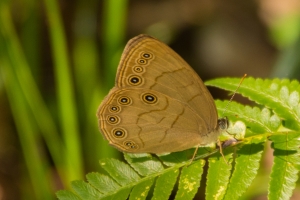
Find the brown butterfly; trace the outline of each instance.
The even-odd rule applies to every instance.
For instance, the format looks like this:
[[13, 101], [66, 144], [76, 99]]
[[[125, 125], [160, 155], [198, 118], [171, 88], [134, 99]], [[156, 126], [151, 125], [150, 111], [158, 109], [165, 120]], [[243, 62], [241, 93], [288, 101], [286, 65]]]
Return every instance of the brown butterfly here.
[[127, 44], [122, 55], [118, 68], [115, 85], [110, 91], [101, 104], [98, 110], [97, 114], [100, 130], [111, 145], [124, 152], [139, 153], [162, 153], [179, 151], [216, 142], [221, 130], [226, 129], [228, 123], [226, 118], [218, 119], [217, 111], [213, 98], [201, 79], [193, 69], [175, 52], [165, 44], [154, 38], [146, 35], [139, 35], [130, 40]]

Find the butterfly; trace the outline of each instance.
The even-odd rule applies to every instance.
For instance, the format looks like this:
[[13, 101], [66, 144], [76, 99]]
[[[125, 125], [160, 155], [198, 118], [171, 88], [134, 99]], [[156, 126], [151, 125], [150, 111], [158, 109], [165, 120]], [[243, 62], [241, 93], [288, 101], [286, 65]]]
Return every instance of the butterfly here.
[[123, 152], [140, 153], [159, 153], [175, 152], [216, 142], [221, 131], [227, 128], [228, 123], [227, 118], [218, 119], [217, 110], [213, 98], [201, 79], [197, 74], [180, 56], [164, 43], [148, 35], [138, 35], [130, 40], [123, 51], [116, 75], [115, 85], [109, 92], [100, 105], [97, 112], [99, 127], [101, 132], [111, 145]]

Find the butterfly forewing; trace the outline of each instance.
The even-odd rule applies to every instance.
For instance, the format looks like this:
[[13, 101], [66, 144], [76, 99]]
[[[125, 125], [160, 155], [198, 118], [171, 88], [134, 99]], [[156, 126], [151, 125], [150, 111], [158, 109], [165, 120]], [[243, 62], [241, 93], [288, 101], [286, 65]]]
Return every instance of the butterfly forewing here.
[[[116, 80], [116, 85], [121, 88], [124, 87], [149, 88], [163, 93], [188, 105], [202, 118], [206, 121], [209, 129], [215, 128], [217, 123], [217, 118], [218, 118], [215, 105], [212, 97], [200, 78], [194, 70], [175, 52], [165, 44], [151, 37], [145, 35], [141, 35], [130, 40], [127, 44], [120, 63], [118, 73]], [[135, 85], [130, 81], [135, 78], [140, 78], [141, 82]], [[144, 54], [149, 54], [150, 58], [145, 58]], [[141, 69], [142, 73], [138, 73], [136, 69]]]

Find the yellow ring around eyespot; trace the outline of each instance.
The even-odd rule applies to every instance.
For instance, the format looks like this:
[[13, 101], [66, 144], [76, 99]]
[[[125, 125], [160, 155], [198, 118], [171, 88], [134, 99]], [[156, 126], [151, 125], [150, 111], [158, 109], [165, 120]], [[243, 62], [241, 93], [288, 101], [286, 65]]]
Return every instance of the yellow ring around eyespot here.
[[131, 98], [130, 98], [126, 96], [122, 96], [118, 98], [118, 103], [122, 105], [130, 105], [132, 102]]
[[157, 97], [153, 94], [149, 93], [146, 93], [142, 95], [142, 99], [144, 103], [150, 104], [154, 104], [158, 101]]
[[120, 106], [110, 105], [108, 108], [109, 112], [112, 113], [119, 113], [121, 111], [121, 107]]
[[139, 76], [135, 75], [132, 75], [128, 77], [127, 82], [128, 84], [134, 86], [141, 85], [143, 83], [143, 79]]
[[133, 71], [140, 74], [144, 72], [145, 71], [143, 67], [139, 66], [134, 66], [133, 69]]
[[138, 149], [139, 147], [135, 142], [131, 141], [126, 141], [122, 144], [124, 144], [125, 148], [130, 149]]
[[145, 59], [138, 59], [137, 62], [137, 64], [144, 65], [148, 64], [148, 61]]
[[114, 125], [119, 124], [120, 120], [121, 119], [117, 116], [107, 116], [107, 119], [108, 123]]
[[115, 129], [111, 129], [113, 130], [111, 131], [114, 138], [119, 138], [117, 139], [124, 138], [127, 136], [127, 133], [125, 129], [121, 128], [113, 128]]
[[153, 58], [153, 54], [148, 52], [141, 52], [140, 57], [144, 59], [147, 59], [148, 60]]

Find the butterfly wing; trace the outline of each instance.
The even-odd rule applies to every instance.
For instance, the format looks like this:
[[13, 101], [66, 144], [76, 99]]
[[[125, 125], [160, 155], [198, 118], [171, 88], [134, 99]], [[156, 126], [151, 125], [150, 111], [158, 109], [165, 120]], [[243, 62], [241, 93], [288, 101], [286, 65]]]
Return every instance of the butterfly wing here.
[[[192, 147], [196, 145], [203, 144], [216, 140], [217, 116], [216, 108], [212, 97], [200, 78], [194, 71], [181, 57], [165, 44], [151, 37], [144, 35], [140, 35], [130, 40], [126, 46], [119, 65], [116, 80], [116, 84], [102, 103], [99, 108], [98, 115], [100, 128], [105, 136], [111, 144], [123, 151], [134, 152], [146, 152], [157, 153], [178, 151]], [[130, 104], [125, 104], [119, 99], [126, 98], [130, 99]], [[119, 107], [119, 113], [112, 113], [111, 107]], [[152, 99], [156, 99], [155, 103], [148, 102]], [[119, 133], [123, 137], [116, 137]], [[114, 124], [114, 120], [119, 122]]]

